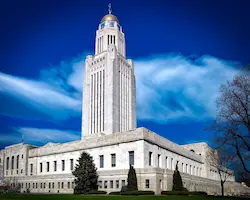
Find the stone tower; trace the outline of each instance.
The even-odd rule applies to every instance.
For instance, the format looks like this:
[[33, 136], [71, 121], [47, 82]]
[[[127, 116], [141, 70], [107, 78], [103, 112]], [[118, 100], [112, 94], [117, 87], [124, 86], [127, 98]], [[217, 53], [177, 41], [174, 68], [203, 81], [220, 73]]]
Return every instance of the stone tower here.
[[119, 23], [118, 18], [111, 13], [111, 5], [109, 5], [109, 13], [103, 17], [96, 32], [95, 49], [95, 55], [87, 56], [85, 63], [85, 68], [83, 90], [82, 122], [82, 138], [89, 135], [98, 133], [111, 134], [115, 132], [121, 132], [130, 130], [136, 128], [136, 92], [133, 60], [126, 59], [126, 53], [125, 36]]

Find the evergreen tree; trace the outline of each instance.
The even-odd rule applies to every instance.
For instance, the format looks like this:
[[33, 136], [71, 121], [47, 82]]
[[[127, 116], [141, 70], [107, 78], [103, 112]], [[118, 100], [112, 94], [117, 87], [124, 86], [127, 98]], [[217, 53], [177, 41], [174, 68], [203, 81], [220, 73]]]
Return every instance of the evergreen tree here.
[[136, 173], [135, 170], [131, 164], [130, 167], [128, 174], [128, 180], [127, 178], [128, 186], [127, 184], [128, 191], [133, 191], [138, 190], [137, 179]]
[[181, 176], [178, 170], [178, 167], [176, 163], [176, 168], [173, 175], [173, 187], [172, 191], [183, 191], [187, 189], [183, 187], [183, 184]]
[[93, 161], [93, 160], [89, 153], [83, 152], [78, 160], [75, 170], [71, 173], [76, 177], [74, 181], [75, 183], [74, 193], [77, 194], [83, 194], [87, 193], [92, 190], [97, 190], [98, 188], [97, 182], [98, 180], [97, 170]]

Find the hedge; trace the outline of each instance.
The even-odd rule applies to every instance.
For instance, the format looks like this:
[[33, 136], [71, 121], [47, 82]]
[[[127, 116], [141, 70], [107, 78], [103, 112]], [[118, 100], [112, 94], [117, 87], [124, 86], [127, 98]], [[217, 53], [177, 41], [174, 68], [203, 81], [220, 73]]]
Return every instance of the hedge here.
[[183, 191], [162, 191], [161, 194], [164, 195], [182, 195], [186, 196], [191, 195], [195, 195], [204, 196], [208, 194], [205, 192], [195, 191], [191, 192]]
[[83, 193], [85, 192], [79, 190], [75, 191], [77, 190], [73, 191], [76, 192], [73, 194], [107, 194], [107, 192], [106, 191], [92, 190], [88, 192]]
[[152, 191], [128, 191], [126, 192], [110, 192], [109, 195], [132, 195], [130, 196], [136, 195], [134, 196], [141, 195], [152, 195], [156, 194]]

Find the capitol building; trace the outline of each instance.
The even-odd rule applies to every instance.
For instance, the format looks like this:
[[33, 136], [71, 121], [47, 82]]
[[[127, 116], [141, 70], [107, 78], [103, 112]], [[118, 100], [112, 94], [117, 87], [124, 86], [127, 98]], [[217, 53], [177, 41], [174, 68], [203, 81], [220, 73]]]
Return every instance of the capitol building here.
[[[133, 165], [136, 171], [139, 190], [150, 190], [158, 194], [163, 190], [172, 190], [172, 178], [175, 167], [177, 164], [185, 186], [190, 191], [205, 191], [211, 194], [220, 194], [220, 180], [218, 172], [210, 163], [208, 154], [212, 150], [205, 142], [183, 145], [179, 145], [143, 127], [137, 128], [136, 121], [136, 80], [133, 60], [126, 58], [126, 41], [123, 29], [117, 17], [113, 15], [110, 8], [109, 13], [102, 18], [96, 31], [95, 44], [95, 55], [86, 56], [83, 88], [82, 121], [81, 140], [65, 143], [49, 143], [38, 147], [23, 143], [11, 145], [0, 151], [0, 166], [4, 166], [0, 170], [0, 176], [13, 187], [17, 184], [21, 184], [21, 193], [29, 189], [31, 193], [73, 193], [74, 181], [73, 171], [81, 152], [86, 151], [91, 155], [97, 168], [99, 190], [112, 191], [120, 191], [122, 186], [126, 185], [129, 166]], [[248, 188], [236, 182], [233, 172], [225, 184], [225, 193], [240, 193]]]

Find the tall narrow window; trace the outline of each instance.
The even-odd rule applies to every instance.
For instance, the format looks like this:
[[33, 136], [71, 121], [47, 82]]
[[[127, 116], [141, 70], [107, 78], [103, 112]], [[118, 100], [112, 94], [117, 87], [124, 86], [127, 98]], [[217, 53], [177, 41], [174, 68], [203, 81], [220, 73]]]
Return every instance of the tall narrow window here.
[[57, 171], [57, 161], [54, 161], [54, 171]]
[[165, 168], [168, 169], [168, 157], [166, 155], [165, 164]]
[[34, 174], [33, 173], [33, 164], [30, 164], [30, 175]]
[[42, 163], [40, 163], [40, 171], [42, 174]]
[[100, 168], [103, 168], [104, 166], [104, 155], [100, 155], [99, 157], [100, 161]]
[[66, 170], [65, 169], [65, 160], [62, 160], [62, 171]]
[[111, 180], [110, 183], [110, 188], [113, 188], [113, 180]]
[[17, 159], [16, 166], [18, 170], [19, 167], [19, 156], [18, 154]]
[[125, 180], [122, 180], [122, 186], [125, 186]]
[[104, 188], [107, 189], [107, 185], [108, 185], [106, 180], [105, 182], [104, 180]]
[[50, 169], [49, 165], [49, 162], [47, 162], [47, 172], [49, 172], [49, 167]]
[[134, 163], [134, 151], [129, 151], [129, 165], [132, 165], [133, 167]]
[[116, 166], [116, 154], [111, 154], [111, 166], [114, 167]]
[[6, 162], [6, 169], [9, 170], [9, 157], [7, 157]]
[[14, 156], [12, 156], [11, 161], [11, 168], [13, 171], [14, 167]]
[[161, 156], [162, 155], [158, 154], [158, 164], [157, 162], [158, 166], [159, 168], [160, 166], [160, 160]]
[[147, 189], [150, 188], [150, 184], [149, 179], [146, 179], [145, 182], [145, 186]]
[[119, 188], [119, 180], [116, 180], [116, 188]]
[[74, 165], [74, 160], [72, 159], [70, 159], [70, 169], [72, 172]]
[[152, 166], [152, 152], [149, 152], [149, 166]]

